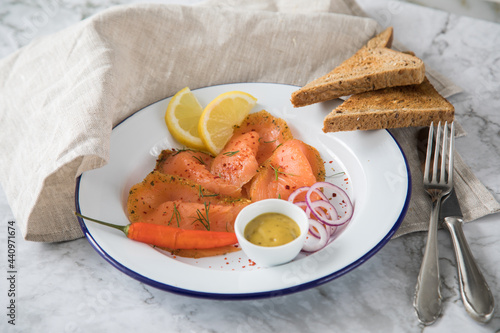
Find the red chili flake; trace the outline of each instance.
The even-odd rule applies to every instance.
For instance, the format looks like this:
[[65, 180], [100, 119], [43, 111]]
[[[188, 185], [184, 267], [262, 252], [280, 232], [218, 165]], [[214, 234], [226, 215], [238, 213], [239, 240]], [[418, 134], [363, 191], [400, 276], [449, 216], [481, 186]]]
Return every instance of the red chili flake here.
[[242, 266], [242, 268], [245, 268], [247, 266]]
[[256, 264], [256, 263], [249, 259], [248, 262], [249, 260], [249, 266], [255, 266]]
[[348, 178], [345, 178], [344, 181], [348, 181]]
[[334, 162], [333, 161], [329, 161], [330, 164]]

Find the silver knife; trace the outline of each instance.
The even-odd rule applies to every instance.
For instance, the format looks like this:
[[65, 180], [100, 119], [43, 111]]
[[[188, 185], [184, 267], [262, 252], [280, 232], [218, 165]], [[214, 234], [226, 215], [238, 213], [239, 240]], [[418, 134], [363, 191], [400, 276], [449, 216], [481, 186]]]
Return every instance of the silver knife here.
[[490, 289], [474, 259], [467, 242], [462, 227], [463, 222], [462, 214], [457, 196], [454, 189], [451, 194], [446, 198], [441, 207], [441, 215], [444, 219], [443, 223], [449, 231], [452, 239], [456, 257], [457, 264], [458, 278], [461, 294], [465, 309], [474, 320], [484, 323], [487, 322], [492, 318], [494, 310], [494, 299]]

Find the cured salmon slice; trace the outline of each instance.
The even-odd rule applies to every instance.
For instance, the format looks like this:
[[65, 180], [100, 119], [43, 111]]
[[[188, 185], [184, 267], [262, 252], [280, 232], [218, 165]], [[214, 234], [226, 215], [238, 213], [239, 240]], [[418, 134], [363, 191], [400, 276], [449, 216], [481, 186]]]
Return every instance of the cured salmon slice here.
[[239, 127], [236, 128], [233, 135], [238, 135], [252, 131], [254, 131], [259, 134], [259, 147], [256, 158], [259, 165], [266, 161], [273, 153], [276, 148], [281, 144], [289, 140], [293, 139], [292, 133], [286, 122], [283, 119], [272, 116], [269, 112], [263, 110], [258, 112], [249, 114]]
[[224, 195], [235, 197], [241, 197], [241, 187], [226, 181], [216, 174], [212, 174], [210, 170], [213, 161], [213, 157], [205, 153], [197, 151], [187, 150], [180, 151], [164, 150], [160, 155], [157, 161], [155, 170], [167, 175], [175, 175], [192, 181], [206, 188], [207, 190]]
[[233, 198], [214, 193], [209, 191], [200, 185], [175, 175], [166, 175], [154, 170], [146, 176], [142, 182], [135, 185], [130, 189], [127, 204], [127, 214], [131, 223], [147, 219], [149, 214], [153, 213], [162, 203], [170, 201], [180, 201], [190, 203], [218, 205], [225, 205], [233, 207], [237, 212], [250, 203], [249, 199]]
[[161, 152], [156, 161], [156, 165], [155, 170], [158, 170], [163, 167], [167, 160], [171, 158], [172, 155], [176, 155], [181, 154], [188, 153], [192, 160], [202, 165], [206, 168], [210, 169], [213, 160], [213, 156], [207, 153], [200, 151], [190, 149], [178, 150], [172, 150], [166, 149]]
[[214, 158], [211, 169], [211, 173], [218, 176], [224, 181], [240, 188], [251, 180], [256, 174], [259, 168], [259, 164], [256, 157], [259, 147], [259, 134], [253, 130], [242, 134], [234, 135], [219, 154]]
[[324, 161], [316, 148], [303, 142], [299, 140], [292, 140], [295, 141], [290, 143], [300, 150], [306, 157], [311, 167], [311, 169], [315, 177], [317, 182], [321, 182], [325, 180], [326, 175]]
[[203, 203], [185, 202], [178, 200], [174, 201], [167, 201], [161, 204], [147, 216], [148, 217], [140, 222], [143, 222], [155, 224], [166, 225], [188, 230], [206, 230], [213, 231], [234, 232], [234, 222], [238, 214], [245, 205], [231, 205], [212, 203]]
[[277, 148], [270, 158], [262, 165], [257, 176], [253, 180], [248, 189], [249, 196], [252, 201], [257, 201], [270, 198], [278, 198], [286, 200], [292, 192], [301, 187], [306, 186], [310, 186], [319, 181], [324, 180], [324, 166], [317, 150], [301, 141], [296, 139], [292, 139], [287, 141]]

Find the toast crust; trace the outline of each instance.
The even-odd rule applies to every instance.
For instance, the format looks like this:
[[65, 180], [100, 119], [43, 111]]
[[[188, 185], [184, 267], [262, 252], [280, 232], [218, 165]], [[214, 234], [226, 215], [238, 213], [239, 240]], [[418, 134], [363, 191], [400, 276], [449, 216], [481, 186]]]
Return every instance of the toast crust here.
[[440, 95], [426, 78], [421, 84], [415, 85], [389, 88], [353, 95], [325, 117], [323, 131], [330, 132], [395, 128], [418, 126], [429, 126], [431, 122], [446, 121], [451, 122], [454, 118], [454, 106]]

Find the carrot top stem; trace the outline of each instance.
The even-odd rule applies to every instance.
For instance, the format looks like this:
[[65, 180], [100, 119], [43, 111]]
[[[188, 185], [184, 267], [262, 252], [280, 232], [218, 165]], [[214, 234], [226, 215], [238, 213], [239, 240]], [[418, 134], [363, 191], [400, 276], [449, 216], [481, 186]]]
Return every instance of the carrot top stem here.
[[75, 212], [75, 215], [84, 219], [91, 221], [110, 227], [117, 229], [123, 232], [128, 236], [129, 228], [130, 225], [123, 226], [109, 223], [95, 219], [85, 216], [77, 212]]

